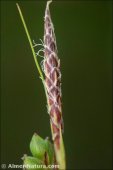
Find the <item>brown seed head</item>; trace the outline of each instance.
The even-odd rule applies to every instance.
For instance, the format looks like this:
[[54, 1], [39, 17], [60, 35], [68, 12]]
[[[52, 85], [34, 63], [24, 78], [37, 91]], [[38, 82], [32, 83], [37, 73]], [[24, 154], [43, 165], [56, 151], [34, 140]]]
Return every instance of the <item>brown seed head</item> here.
[[58, 59], [58, 55], [56, 41], [53, 24], [51, 18], [49, 9], [49, 5], [51, 1], [48, 1], [47, 4], [45, 12], [44, 23], [44, 55], [43, 68], [45, 75], [45, 86], [47, 90], [48, 104], [49, 102], [48, 111], [49, 113], [53, 131], [53, 139], [57, 146], [59, 147], [60, 129], [63, 129], [62, 111], [61, 106], [61, 79], [60, 64], [60, 60]]

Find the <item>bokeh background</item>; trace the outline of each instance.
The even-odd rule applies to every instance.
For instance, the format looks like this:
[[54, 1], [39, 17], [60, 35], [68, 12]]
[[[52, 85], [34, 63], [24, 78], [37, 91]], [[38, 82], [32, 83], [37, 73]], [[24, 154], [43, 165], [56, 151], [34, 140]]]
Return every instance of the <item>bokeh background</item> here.
[[[53, 1], [50, 8], [56, 34], [59, 57], [61, 60], [63, 105], [64, 131], [64, 138], [67, 161], [67, 169], [107, 169], [105, 170], [112, 169], [112, 112], [112, 96], [111, 98], [112, 82], [111, 76], [112, 66], [111, 60], [112, 52], [112, 5], [111, 1]], [[34, 131], [44, 138], [47, 136], [51, 137], [49, 118], [46, 107], [46, 100], [43, 87], [36, 68], [28, 41], [16, 7], [16, 1], [10, 1], [1, 1], [1, 162], [7, 164], [11, 163], [18, 164], [22, 164], [21, 157], [25, 154], [31, 155], [29, 148], [29, 144]], [[40, 38], [43, 38], [44, 11], [45, 9], [46, 1], [18, 1], [21, 8], [31, 36], [38, 44]], [[38, 61], [42, 61], [40, 57]]]

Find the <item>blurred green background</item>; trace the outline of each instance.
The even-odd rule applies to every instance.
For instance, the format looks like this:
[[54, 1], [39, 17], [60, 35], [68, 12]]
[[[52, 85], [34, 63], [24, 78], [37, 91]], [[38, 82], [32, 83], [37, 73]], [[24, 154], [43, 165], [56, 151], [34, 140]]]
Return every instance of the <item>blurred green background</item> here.
[[[59, 57], [61, 60], [63, 105], [64, 131], [64, 138], [68, 169], [112, 169], [112, 119], [112, 98], [111, 93], [112, 87], [112, 80], [111, 76], [112, 66], [111, 60], [112, 52], [112, 5], [111, 1], [53, 1], [50, 8], [56, 34]], [[22, 164], [21, 158], [25, 153], [31, 155], [29, 148], [29, 144], [34, 131], [44, 138], [51, 135], [49, 121], [49, 116], [47, 113], [46, 104], [46, 100], [43, 87], [36, 68], [28, 41], [16, 7], [16, 1], [1, 1], [1, 140], [1, 159], [2, 163], [7, 163]], [[44, 13], [46, 2], [44, 1], [18, 1], [21, 8], [31, 36], [39, 44], [39, 38], [43, 38]], [[40, 57], [38, 61], [42, 61]]]

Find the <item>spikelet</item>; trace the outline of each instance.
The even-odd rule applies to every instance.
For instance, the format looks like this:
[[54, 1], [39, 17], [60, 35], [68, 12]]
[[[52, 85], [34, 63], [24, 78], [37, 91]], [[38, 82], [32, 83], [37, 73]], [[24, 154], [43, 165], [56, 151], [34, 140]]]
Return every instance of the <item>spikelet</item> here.
[[58, 58], [58, 54], [56, 42], [56, 38], [55, 36], [53, 24], [51, 18], [49, 8], [49, 4], [52, 2], [48, 0], [45, 12], [44, 23], [44, 56], [43, 65], [42, 65], [45, 76], [45, 87], [47, 91], [48, 105], [48, 113], [50, 114], [50, 118], [53, 134], [53, 140], [57, 147], [59, 148], [60, 146], [59, 141], [60, 143], [60, 129], [64, 130], [63, 129], [62, 111], [61, 106], [61, 80], [60, 63], [60, 59]]

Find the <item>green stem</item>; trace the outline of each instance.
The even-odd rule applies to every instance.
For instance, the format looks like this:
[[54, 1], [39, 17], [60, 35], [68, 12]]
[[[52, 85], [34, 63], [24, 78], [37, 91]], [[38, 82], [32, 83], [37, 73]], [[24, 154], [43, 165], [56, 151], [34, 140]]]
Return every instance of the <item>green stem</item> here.
[[40, 77], [42, 80], [44, 88], [47, 101], [48, 104], [47, 92], [46, 87], [45, 89], [44, 78], [42, 72], [37, 59], [36, 56], [33, 46], [30, 36], [30, 35], [27, 28], [23, 15], [21, 10], [18, 4], [19, 3], [16, 3], [18, 11], [19, 11], [20, 17], [22, 21], [26, 34], [31, 48], [35, 63], [40, 76]]
[[19, 11], [20, 17], [22, 21], [26, 34], [30, 45], [31, 49], [34, 59], [37, 69], [40, 75], [40, 77], [42, 80], [43, 82], [44, 80], [44, 78], [40, 67], [36, 57], [36, 53], [35, 53], [34, 49], [31, 38], [30, 39], [30, 35], [27, 28], [23, 15], [19, 6], [18, 3], [16, 3], [18, 11]]

